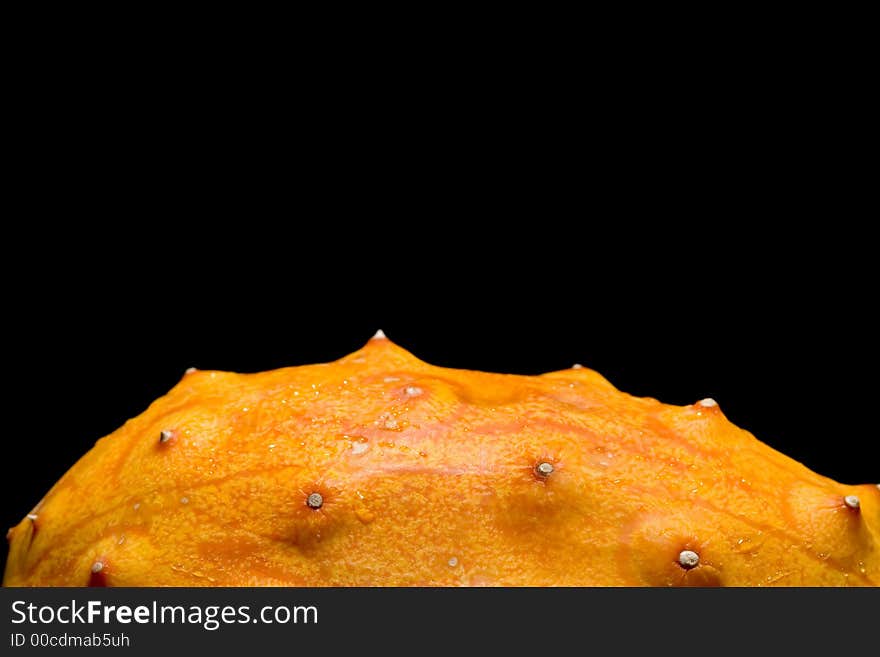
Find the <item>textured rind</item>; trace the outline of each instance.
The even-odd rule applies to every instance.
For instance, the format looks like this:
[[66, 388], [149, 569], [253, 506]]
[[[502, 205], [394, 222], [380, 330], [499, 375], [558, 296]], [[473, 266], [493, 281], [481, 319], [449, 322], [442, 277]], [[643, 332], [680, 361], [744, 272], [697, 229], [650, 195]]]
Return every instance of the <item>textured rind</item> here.
[[[848, 487], [816, 474], [728, 422], [717, 405], [672, 406], [620, 392], [597, 373], [583, 367], [532, 377], [446, 369], [428, 365], [382, 337], [337, 362], [250, 374], [198, 371], [187, 373], [176, 387], [89, 451], [11, 532], [4, 586], [213, 586], [446, 586], [519, 585], [644, 586], [871, 586], [880, 583], [880, 491], [875, 484]], [[677, 563], [681, 550], [695, 550], [701, 563], [688, 571]], [[315, 491], [324, 498], [319, 510], [307, 507], [306, 498]], [[546, 478], [534, 470], [541, 461], [554, 465]], [[860, 508], [846, 507], [845, 495], [858, 495]]]

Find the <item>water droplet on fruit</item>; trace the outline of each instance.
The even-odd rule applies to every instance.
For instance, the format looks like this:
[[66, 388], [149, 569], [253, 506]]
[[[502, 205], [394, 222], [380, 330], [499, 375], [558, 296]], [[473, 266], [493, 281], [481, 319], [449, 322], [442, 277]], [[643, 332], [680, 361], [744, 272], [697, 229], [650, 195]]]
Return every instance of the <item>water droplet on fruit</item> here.
[[398, 421], [389, 413], [383, 413], [379, 418], [379, 423], [381, 427], [386, 430], [398, 430], [399, 426]]

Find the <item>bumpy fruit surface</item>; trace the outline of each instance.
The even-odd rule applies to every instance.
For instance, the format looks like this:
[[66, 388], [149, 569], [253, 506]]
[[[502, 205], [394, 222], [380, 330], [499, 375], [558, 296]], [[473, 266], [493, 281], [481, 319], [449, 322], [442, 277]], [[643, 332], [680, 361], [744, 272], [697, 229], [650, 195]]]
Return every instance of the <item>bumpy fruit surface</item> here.
[[820, 476], [729, 423], [711, 399], [682, 408], [624, 394], [591, 369], [577, 368], [531, 377], [446, 369], [428, 365], [380, 336], [338, 362], [251, 374], [193, 371], [142, 414], [96, 444], [9, 534], [10, 550], [4, 585], [207, 586], [537, 585], [636, 586], [877, 585], [880, 581], [880, 492], [876, 484], [849, 487]]

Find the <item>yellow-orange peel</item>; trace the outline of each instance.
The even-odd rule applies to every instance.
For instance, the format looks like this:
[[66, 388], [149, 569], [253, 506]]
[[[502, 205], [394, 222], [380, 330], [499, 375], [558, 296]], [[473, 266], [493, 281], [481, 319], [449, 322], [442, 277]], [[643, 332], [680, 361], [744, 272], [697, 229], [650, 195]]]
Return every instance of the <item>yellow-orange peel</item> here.
[[362, 349], [336, 362], [248, 374], [190, 370], [166, 396], [95, 445], [8, 535], [10, 550], [3, 584], [47, 586], [378, 586], [582, 585], [587, 586], [870, 586], [880, 584], [880, 490], [876, 484], [848, 486], [818, 475], [730, 423], [712, 399], [681, 407], [623, 394], [593, 370], [579, 367], [532, 377], [431, 367], [379, 335]]

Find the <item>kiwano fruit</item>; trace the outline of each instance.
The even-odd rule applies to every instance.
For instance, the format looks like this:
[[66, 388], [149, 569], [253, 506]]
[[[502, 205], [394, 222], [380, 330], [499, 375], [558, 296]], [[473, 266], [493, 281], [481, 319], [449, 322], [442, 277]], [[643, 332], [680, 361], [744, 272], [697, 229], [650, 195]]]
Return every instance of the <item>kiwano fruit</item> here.
[[94, 446], [7, 536], [11, 543], [4, 585], [145, 586], [445, 586], [520, 585], [645, 586], [863, 586], [880, 584], [880, 490], [876, 484], [846, 486], [814, 473], [730, 423], [712, 399], [681, 407], [621, 393], [595, 371], [579, 367], [532, 377], [446, 369], [425, 364], [378, 333], [363, 349], [335, 362], [250, 374], [190, 370], [168, 394]]

